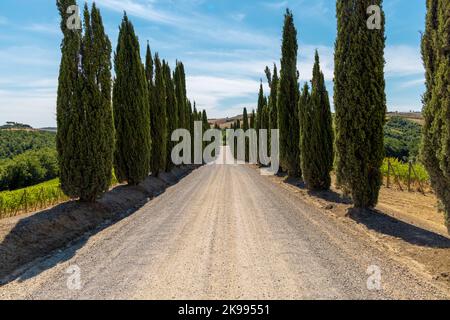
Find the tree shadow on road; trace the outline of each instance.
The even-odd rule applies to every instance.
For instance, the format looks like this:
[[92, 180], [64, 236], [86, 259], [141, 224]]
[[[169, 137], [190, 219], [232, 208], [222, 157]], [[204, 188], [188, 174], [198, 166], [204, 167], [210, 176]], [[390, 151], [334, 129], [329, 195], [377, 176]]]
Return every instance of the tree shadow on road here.
[[364, 210], [353, 208], [348, 209], [348, 216], [355, 221], [364, 225], [368, 228], [382, 234], [401, 239], [404, 241], [414, 245], [425, 247], [446, 249], [450, 248], [450, 239], [438, 234], [397, 219], [386, 214], [378, 210]]

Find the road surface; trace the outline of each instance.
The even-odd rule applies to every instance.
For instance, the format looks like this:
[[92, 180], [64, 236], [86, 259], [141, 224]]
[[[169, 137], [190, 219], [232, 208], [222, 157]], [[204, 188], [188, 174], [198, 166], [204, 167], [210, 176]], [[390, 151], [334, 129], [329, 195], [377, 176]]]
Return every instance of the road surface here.
[[201, 167], [127, 218], [90, 237], [35, 264], [16, 280], [0, 288], [0, 299], [53, 299], [370, 299], [449, 298], [425, 276], [416, 274], [374, 245], [371, 240], [342, 226], [337, 219], [313, 208], [293, 192], [260, 175], [258, 170], [248, 166], [215, 165]]

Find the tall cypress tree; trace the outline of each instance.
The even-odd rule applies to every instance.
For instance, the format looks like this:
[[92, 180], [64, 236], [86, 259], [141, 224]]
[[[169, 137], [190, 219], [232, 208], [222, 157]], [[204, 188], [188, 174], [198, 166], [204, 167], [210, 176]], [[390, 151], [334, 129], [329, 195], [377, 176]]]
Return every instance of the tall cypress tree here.
[[114, 118], [116, 130], [116, 148], [114, 165], [116, 174], [119, 181], [126, 181], [131, 185], [137, 185], [148, 176], [150, 169], [149, 167], [151, 156], [150, 116], [149, 109], [149, 96], [145, 70], [141, 60], [139, 42], [133, 26], [125, 13], [120, 28], [117, 48], [114, 61], [116, 77], [113, 88], [113, 96]]
[[262, 114], [265, 102], [264, 90], [263, 89], [262, 81], [261, 80], [258, 97], [257, 111], [255, 125], [255, 129], [256, 129], [258, 136], [259, 134], [259, 130], [262, 126]]
[[423, 112], [425, 123], [423, 130], [423, 138], [421, 152], [424, 164], [429, 172], [431, 183], [444, 208], [446, 226], [450, 234], [450, 134], [450, 37], [450, 2], [442, 0], [427, 0], [426, 29], [422, 39], [422, 52], [426, 73], [426, 91], [423, 98], [424, 107]]
[[67, 17], [67, 7], [77, 4], [75, 0], [58, 0], [57, 5], [61, 18], [61, 22], [60, 27], [63, 34], [63, 39], [61, 45], [61, 60], [59, 74], [57, 96], [57, 123], [58, 129], [56, 138], [60, 173], [60, 178], [62, 190], [68, 195], [75, 198], [79, 196], [79, 187], [82, 182], [82, 176], [78, 169], [82, 164], [78, 156], [78, 152], [81, 142], [81, 138], [79, 135], [82, 125], [80, 118], [83, 112], [80, 108], [80, 85], [81, 81], [78, 69], [81, 58], [80, 52], [81, 48], [81, 30], [69, 30], [66, 25]]
[[154, 66], [153, 59], [150, 47], [149, 42], [147, 42], [146, 54], [145, 71], [147, 81], [149, 89], [149, 96], [151, 96], [151, 92], [154, 85]]
[[164, 75], [164, 80], [166, 95], [167, 119], [168, 117], [167, 128], [167, 143], [166, 158], [167, 156], [166, 165], [166, 169], [172, 169], [173, 165], [171, 158], [171, 154], [172, 150], [176, 143], [171, 141], [171, 136], [174, 131], [179, 128], [179, 114], [177, 108], [177, 103], [175, 93], [175, 88], [171, 73], [170, 67], [167, 63], [163, 63]]
[[377, 203], [379, 191], [382, 181], [380, 169], [384, 156], [383, 137], [383, 127], [385, 122], [386, 106], [384, 71], [384, 58], [385, 38], [384, 16], [382, 12], [381, 30], [371, 30], [367, 28], [367, 15], [366, 11], [369, 5], [378, 5], [382, 7], [382, 0], [363, 0], [357, 1], [337, 0], [338, 32], [335, 51], [335, 83], [334, 98], [336, 113], [336, 133], [337, 173], [338, 183], [351, 193], [355, 207], [360, 208], [374, 207]]
[[304, 179], [309, 189], [316, 190], [325, 190], [329, 189], [331, 182], [330, 172], [332, 170], [334, 157], [333, 154], [333, 137], [332, 120], [329, 99], [325, 84], [324, 76], [320, 69], [320, 65], [318, 52], [316, 50], [312, 82], [312, 89], [311, 96], [309, 96], [306, 84], [299, 102], [300, 134], [301, 164]]
[[189, 125], [188, 120], [190, 117], [190, 111], [187, 105], [186, 84], [184, 66], [182, 62], [177, 62], [174, 74], [175, 92], [177, 105], [177, 109], [179, 122], [179, 128], [189, 129]]
[[157, 175], [166, 170], [167, 156], [168, 128], [166, 92], [166, 86], [164, 76], [164, 68], [158, 54], [156, 54], [154, 59], [155, 67], [155, 87], [152, 93], [153, 96], [151, 108], [151, 134], [153, 146], [151, 165], [151, 170], [153, 175]]
[[[276, 65], [274, 64], [273, 74], [271, 75], [269, 82], [270, 89], [269, 106], [269, 129], [277, 129], [278, 127], [277, 110], [277, 101], [278, 85], [279, 81], [277, 69]], [[268, 68], [267, 66], [267, 70], [269, 70]]]
[[[249, 122], [247, 110], [248, 109], [244, 108], [243, 113], [243, 128], [244, 132], [247, 132], [249, 129]], [[245, 145], [245, 161], [249, 162], [249, 142], [246, 138]]]
[[253, 108], [252, 113], [250, 119], [250, 127], [251, 129], [255, 129], [256, 127], [255, 128], [256, 122], [256, 116], [255, 111]]
[[285, 15], [283, 31], [282, 52], [280, 78], [277, 101], [278, 121], [278, 127], [280, 131], [280, 163], [282, 168], [287, 171], [289, 176], [301, 176], [299, 161], [300, 154], [299, 143], [298, 97], [299, 93], [297, 66], [297, 52], [298, 48], [297, 39], [297, 33], [292, 12], [288, 8]]
[[111, 103], [111, 44], [104, 31], [101, 15], [94, 3], [90, 14], [86, 4], [84, 10], [84, 35], [79, 31], [66, 29], [66, 13], [68, 6], [76, 4], [75, 1], [56, 1], [62, 18], [61, 26], [64, 36], [62, 48], [62, 56], [58, 90], [57, 111], [58, 122], [57, 145], [59, 156], [61, 185], [64, 192], [71, 197], [78, 197], [82, 201], [92, 202], [109, 188], [111, 181], [114, 144], [114, 130]]

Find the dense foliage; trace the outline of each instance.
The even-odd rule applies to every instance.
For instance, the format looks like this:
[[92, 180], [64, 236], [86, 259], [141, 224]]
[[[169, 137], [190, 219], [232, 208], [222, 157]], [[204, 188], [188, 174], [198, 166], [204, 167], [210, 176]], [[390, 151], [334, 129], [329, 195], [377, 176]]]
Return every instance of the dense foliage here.
[[313, 72], [311, 95], [308, 92], [308, 86], [306, 85], [302, 92], [299, 104], [300, 134], [300, 149], [302, 150], [300, 159], [303, 176], [308, 188], [312, 190], [325, 190], [329, 189], [331, 182], [330, 173], [333, 167], [334, 154], [333, 149], [333, 136], [332, 119], [330, 107], [329, 96], [325, 85], [324, 74], [321, 72], [318, 52], [316, 50]]
[[7, 190], [13, 190], [30, 186], [58, 177], [58, 163], [56, 149], [44, 148], [39, 150], [32, 150], [21, 154], [11, 159], [7, 159], [0, 162], [0, 191]]
[[384, 128], [384, 140], [386, 157], [396, 158], [403, 161], [411, 160], [416, 161], [418, 156], [421, 137], [421, 133], [422, 127], [418, 124], [412, 121], [397, 116], [389, 119]]
[[27, 151], [40, 149], [43, 148], [55, 148], [55, 134], [50, 132], [38, 131], [12, 130], [0, 130], [0, 160], [2, 159], [11, 158]]
[[149, 94], [144, 66], [141, 60], [139, 42], [131, 22], [125, 13], [120, 27], [117, 47], [114, 60], [114, 65], [116, 77], [113, 88], [113, 98], [114, 120], [116, 132], [116, 147], [114, 161], [115, 172], [120, 182], [127, 182], [131, 185], [137, 185], [147, 177], [150, 172], [151, 148]]
[[336, 129], [337, 177], [338, 184], [351, 194], [354, 204], [356, 208], [373, 208], [377, 203], [382, 180], [380, 169], [384, 157], [383, 128], [385, 123], [386, 105], [384, 70], [385, 26], [385, 18], [382, 10], [381, 28], [372, 30], [367, 27], [367, 8], [371, 5], [382, 7], [383, 0], [364, 0], [356, 1], [338, 0], [336, 4], [337, 8], [337, 38], [335, 48], [334, 99], [336, 113], [335, 118]]
[[61, 188], [68, 196], [85, 201], [93, 202], [104, 192], [108, 190], [111, 180], [114, 144], [114, 132], [111, 102], [111, 44], [105, 32], [100, 12], [94, 3], [90, 12], [85, 3], [83, 31], [68, 29], [66, 24], [67, 8], [71, 5], [75, 5], [76, 1], [60, 0], [57, 3], [61, 18], [61, 30], [63, 34], [61, 62], [60, 66], [57, 99], [57, 146], [60, 172]]
[[430, 175], [431, 183], [444, 207], [446, 224], [450, 233], [450, 117], [450, 4], [449, 0], [427, 0], [426, 30], [422, 40], [422, 52], [426, 73], [426, 91], [423, 98], [424, 105], [423, 112], [425, 120], [422, 149], [423, 161]]
[[[291, 176], [301, 176], [301, 171], [299, 161], [300, 157], [299, 142], [299, 128], [298, 109], [299, 87], [298, 82], [297, 59], [298, 44], [297, 41], [297, 31], [295, 27], [293, 15], [291, 11], [287, 10], [285, 16], [283, 30], [281, 64], [279, 86], [277, 96], [278, 127], [280, 131], [280, 163], [282, 168]], [[258, 110], [258, 119], [260, 115]]]

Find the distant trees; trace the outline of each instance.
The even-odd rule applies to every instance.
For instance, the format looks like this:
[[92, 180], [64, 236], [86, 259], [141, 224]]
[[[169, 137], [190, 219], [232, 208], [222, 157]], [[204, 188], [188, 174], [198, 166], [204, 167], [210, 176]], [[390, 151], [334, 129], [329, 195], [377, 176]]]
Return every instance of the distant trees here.
[[[243, 128], [244, 132], [247, 132], [249, 129], [249, 120], [247, 110], [247, 108], [244, 108], [243, 113]], [[250, 145], [246, 138], [245, 145], [245, 161], [248, 162], [249, 160], [249, 147]]]
[[167, 125], [166, 142], [167, 140], [166, 159], [166, 170], [170, 170], [173, 166], [171, 159], [171, 151], [176, 144], [176, 143], [171, 141], [171, 133], [177, 129], [181, 128], [179, 120], [179, 114], [177, 109], [177, 105], [175, 93], [175, 87], [170, 67], [168, 63], [164, 62], [163, 65], [164, 77], [164, 81], [166, 96], [166, 105]]
[[324, 76], [320, 69], [320, 65], [318, 52], [316, 50], [312, 82], [312, 90], [310, 95], [307, 84], [303, 89], [299, 103], [300, 133], [301, 165], [304, 179], [308, 188], [314, 190], [325, 190], [329, 189], [331, 182], [330, 173], [333, 167], [333, 162], [334, 158], [333, 151], [333, 138], [332, 119], [328, 93], [325, 86]]
[[273, 74], [267, 66], [266, 69], [266, 76], [267, 76], [270, 89], [270, 95], [268, 104], [269, 116], [268, 115], [269, 124], [268, 129], [278, 129], [278, 119], [277, 100], [278, 90], [279, 84], [278, 86], [279, 81], [277, 69], [276, 65], [274, 64]]
[[9, 190], [13, 190], [30, 186], [56, 178], [59, 174], [57, 153], [55, 148], [44, 148], [37, 150], [31, 150], [16, 156], [11, 159], [3, 160], [0, 164], [0, 191]]
[[155, 84], [151, 91], [152, 99], [150, 105], [150, 122], [151, 134], [153, 146], [151, 164], [150, 168], [154, 176], [166, 170], [167, 156], [168, 133], [167, 128], [167, 116], [166, 85], [164, 79], [164, 72], [162, 64], [158, 54], [155, 54], [154, 64], [155, 62]]
[[141, 61], [139, 43], [132, 24], [125, 13], [120, 28], [117, 48], [114, 61], [116, 77], [113, 89], [113, 98], [114, 116], [116, 132], [116, 147], [114, 167], [117, 178], [120, 182], [127, 182], [131, 185], [137, 185], [147, 177], [150, 171], [151, 149], [149, 95], [144, 67]]
[[426, 28], [422, 40], [422, 54], [426, 71], [426, 91], [423, 98], [424, 107], [423, 112], [425, 120], [422, 148], [421, 152], [424, 164], [428, 171], [432, 185], [444, 208], [446, 225], [450, 234], [450, 156], [449, 152], [450, 146], [450, 51], [450, 2], [443, 0], [427, 0]]
[[54, 149], [56, 146], [56, 134], [52, 132], [36, 131], [14, 130], [4, 130], [0, 129], [0, 160], [7, 158], [12, 158], [18, 155], [31, 150], [35, 150], [45, 148], [50, 148]]
[[90, 13], [86, 4], [84, 10], [84, 34], [79, 30], [69, 30], [66, 25], [66, 16], [67, 8], [71, 5], [76, 5], [75, 1], [65, 0], [58, 0], [57, 4], [61, 17], [61, 29], [64, 36], [61, 48], [62, 53], [59, 77], [57, 100], [57, 120], [58, 124], [57, 145], [60, 173], [61, 188], [68, 196], [80, 198], [81, 201], [93, 201], [109, 188], [112, 175], [112, 161], [114, 146], [114, 130], [111, 103], [111, 44], [104, 31], [100, 12], [93, 3]]
[[351, 193], [355, 207], [360, 208], [374, 207], [377, 203], [379, 191], [382, 181], [380, 168], [384, 157], [383, 142], [383, 126], [385, 121], [386, 105], [384, 70], [384, 56], [385, 40], [384, 13], [380, 30], [368, 30], [367, 25], [367, 18], [366, 11], [370, 4], [382, 6], [382, 0], [367, 0], [355, 1], [337, 0], [337, 7], [338, 29], [335, 52], [335, 68], [334, 99], [336, 114], [335, 119], [336, 129], [337, 173], [338, 184]]
[[[299, 141], [298, 99], [299, 95], [297, 64], [297, 52], [298, 48], [297, 39], [297, 33], [292, 12], [287, 8], [284, 22], [282, 42], [282, 51], [280, 77], [277, 95], [278, 127], [280, 131], [280, 163], [282, 168], [287, 171], [289, 176], [301, 176], [300, 166], [298, 160], [300, 158]], [[261, 116], [258, 111], [258, 118]]]

